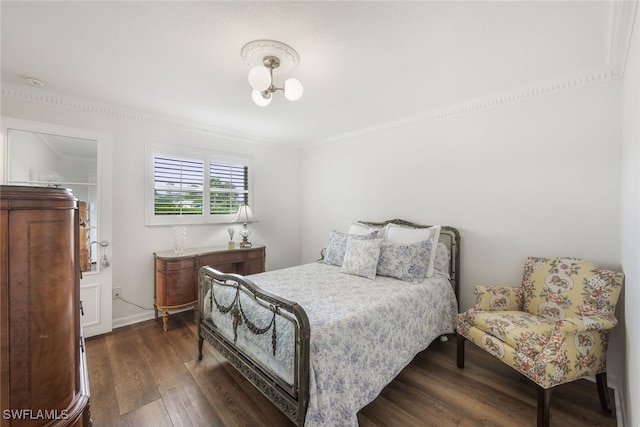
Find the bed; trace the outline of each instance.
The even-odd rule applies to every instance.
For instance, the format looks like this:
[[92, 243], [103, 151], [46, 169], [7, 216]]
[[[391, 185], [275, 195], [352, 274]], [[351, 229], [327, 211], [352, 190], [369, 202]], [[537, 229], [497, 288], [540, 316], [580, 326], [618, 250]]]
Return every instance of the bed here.
[[[381, 222], [359, 222], [350, 225], [347, 233], [332, 231], [322, 259], [313, 263], [247, 276], [223, 273], [206, 266], [199, 269], [199, 356], [201, 360], [204, 340], [210, 343], [242, 374], [298, 426], [358, 426], [357, 412], [376, 398], [381, 391], [415, 356], [437, 338], [455, 332], [455, 320], [458, 310], [460, 235], [454, 227], [420, 225], [398, 219]], [[375, 257], [377, 244], [378, 256], [373, 274], [367, 256]]]

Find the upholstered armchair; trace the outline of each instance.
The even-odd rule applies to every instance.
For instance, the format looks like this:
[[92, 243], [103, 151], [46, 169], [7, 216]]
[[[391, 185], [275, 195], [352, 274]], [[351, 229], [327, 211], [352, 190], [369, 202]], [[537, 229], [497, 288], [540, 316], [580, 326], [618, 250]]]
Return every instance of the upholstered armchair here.
[[469, 340], [524, 375], [537, 385], [537, 426], [548, 426], [550, 399], [553, 387], [594, 374], [603, 411], [610, 412], [611, 408], [607, 389], [606, 368], [607, 345], [610, 331], [618, 322], [614, 314], [616, 305], [624, 280], [624, 274], [603, 269], [589, 262], [574, 258], [539, 258], [529, 257], [525, 263], [522, 287], [486, 286], [475, 286], [476, 303], [471, 309], [457, 316], [457, 364], [459, 368], [464, 368], [464, 343]]

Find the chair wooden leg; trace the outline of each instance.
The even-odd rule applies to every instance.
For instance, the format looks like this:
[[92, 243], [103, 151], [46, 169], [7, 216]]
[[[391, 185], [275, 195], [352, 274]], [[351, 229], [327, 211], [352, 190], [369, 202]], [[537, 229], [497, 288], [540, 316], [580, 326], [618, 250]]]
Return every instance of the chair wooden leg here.
[[601, 372], [603, 373], [596, 374], [596, 380], [598, 392], [603, 412], [608, 413], [612, 413], [612, 407], [610, 399], [608, 390], [607, 377], [606, 372]]
[[460, 368], [464, 368], [465, 348], [465, 342], [466, 338], [460, 334], [456, 332], [457, 340], [457, 367]]
[[549, 427], [549, 420], [550, 416], [549, 412], [550, 408], [550, 401], [552, 390], [552, 388], [548, 388], [546, 389], [536, 384], [537, 396], [537, 427]]

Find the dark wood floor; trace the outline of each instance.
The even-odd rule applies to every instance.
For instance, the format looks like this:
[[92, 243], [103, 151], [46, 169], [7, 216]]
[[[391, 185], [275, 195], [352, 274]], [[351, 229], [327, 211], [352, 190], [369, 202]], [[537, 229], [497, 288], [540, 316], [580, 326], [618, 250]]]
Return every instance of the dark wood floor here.
[[[168, 332], [163, 332], [161, 321], [150, 321], [117, 329], [109, 334], [88, 339], [86, 343], [88, 358], [91, 393], [91, 412], [95, 427], [112, 426], [292, 426], [288, 419], [231, 367], [217, 351], [206, 345], [204, 360], [198, 361], [196, 330], [191, 311], [170, 316]], [[472, 344], [467, 342], [465, 370], [457, 369], [455, 362], [455, 340], [452, 336], [448, 342], [437, 341], [414, 359], [374, 402], [362, 409], [358, 415], [360, 426], [536, 426], [535, 390], [525, 378]], [[557, 387], [552, 395], [551, 426], [616, 426], [615, 413], [605, 417], [601, 412], [595, 384], [584, 379], [573, 383]]]

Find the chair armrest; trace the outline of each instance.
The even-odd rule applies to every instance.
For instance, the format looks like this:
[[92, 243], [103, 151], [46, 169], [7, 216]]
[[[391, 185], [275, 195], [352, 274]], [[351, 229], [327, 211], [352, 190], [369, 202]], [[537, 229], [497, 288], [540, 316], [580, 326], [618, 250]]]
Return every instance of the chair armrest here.
[[476, 296], [476, 301], [473, 307], [475, 310], [492, 311], [513, 311], [522, 310], [523, 302], [523, 291], [522, 287], [503, 286], [485, 286], [479, 285], [474, 287], [474, 293]]
[[561, 320], [556, 323], [556, 327], [552, 334], [560, 333], [562, 334], [571, 333], [577, 333], [592, 330], [610, 330], [618, 324], [617, 318], [611, 314], [601, 314], [603, 315], [581, 316], [569, 317]]
[[[601, 333], [582, 333], [593, 330], [605, 331], [614, 327], [618, 322], [614, 315], [605, 313], [599, 315], [570, 317], [558, 321], [545, 347], [535, 358], [536, 383], [549, 387], [601, 372], [606, 369], [606, 354], [609, 334]], [[578, 350], [579, 345], [582, 351]]]

